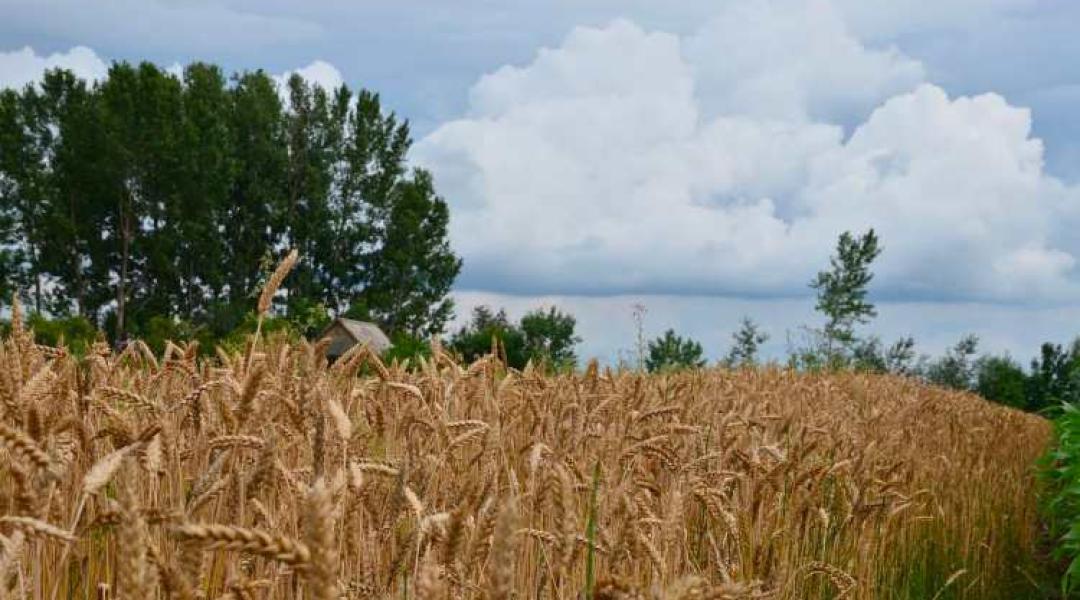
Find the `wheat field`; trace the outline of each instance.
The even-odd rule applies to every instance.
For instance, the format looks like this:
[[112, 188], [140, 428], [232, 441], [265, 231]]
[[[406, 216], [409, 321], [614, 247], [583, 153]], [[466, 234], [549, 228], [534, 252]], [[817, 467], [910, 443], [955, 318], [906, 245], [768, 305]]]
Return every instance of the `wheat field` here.
[[1039, 534], [1032, 466], [1049, 441], [1050, 427], [1040, 418], [899, 378], [850, 374], [800, 374], [784, 370], [701, 370], [654, 376], [589, 368], [580, 375], [506, 371], [494, 356], [461, 366], [436, 345], [433, 358], [408, 365], [386, 365], [363, 347], [328, 365], [324, 343], [254, 338], [244, 350], [200, 361], [194, 345], [170, 345], [160, 357], [136, 341], [118, 355], [101, 346], [79, 360], [58, 348], [41, 347], [17, 324], [0, 349], [0, 466], [0, 589], [7, 598], [578, 598], [589, 588], [595, 598], [1023, 598]]

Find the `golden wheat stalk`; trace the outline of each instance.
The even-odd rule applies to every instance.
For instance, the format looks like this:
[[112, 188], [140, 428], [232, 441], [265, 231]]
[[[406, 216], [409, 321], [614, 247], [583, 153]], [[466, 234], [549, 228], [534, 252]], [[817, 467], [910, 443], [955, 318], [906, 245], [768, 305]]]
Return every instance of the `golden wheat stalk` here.
[[11, 516], [9, 515], [0, 517], [0, 523], [7, 524], [31, 537], [41, 537], [67, 543], [75, 542], [77, 538], [68, 532], [47, 522], [33, 517], [23, 516]]
[[259, 315], [265, 315], [269, 310], [271, 306], [273, 298], [284, 280], [294, 267], [298, 259], [298, 253], [296, 249], [292, 249], [286, 256], [277, 266], [265, 284], [259, 298], [257, 306], [257, 311]]
[[47, 453], [31, 438], [25, 433], [0, 422], [0, 443], [7, 447], [10, 453], [26, 461], [41, 471], [49, 472], [51, 467], [51, 461]]
[[310, 568], [305, 572], [313, 600], [338, 600], [338, 578], [339, 566], [332, 499], [324, 480], [320, 477], [310, 489], [307, 496], [304, 524], [304, 539], [311, 552]]
[[195, 544], [205, 549], [212, 550], [218, 549], [247, 552], [298, 567], [307, 566], [311, 559], [311, 553], [304, 543], [279, 534], [274, 534], [260, 530], [230, 525], [207, 523], [192, 523], [177, 526], [172, 533], [183, 542]]
[[128, 445], [112, 452], [98, 460], [87, 472], [83, 477], [82, 490], [85, 495], [92, 496], [96, 494], [106, 485], [110, 482], [121, 466], [125, 457], [135, 449], [136, 445]]
[[512, 595], [515, 564], [514, 559], [516, 552], [516, 524], [518, 520], [514, 503], [511, 499], [501, 509], [495, 522], [491, 552], [498, 559], [493, 562], [489, 577], [487, 596], [490, 600], [508, 600]]

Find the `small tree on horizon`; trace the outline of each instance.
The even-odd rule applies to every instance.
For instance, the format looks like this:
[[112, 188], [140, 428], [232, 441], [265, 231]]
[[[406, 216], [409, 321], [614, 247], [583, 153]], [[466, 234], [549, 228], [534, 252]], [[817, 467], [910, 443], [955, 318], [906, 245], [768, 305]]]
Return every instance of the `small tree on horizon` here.
[[919, 370], [915, 348], [914, 338], [910, 336], [902, 337], [886, 348], [878, 336], [871, 336], [857, 342], [853, 347], [851, 355], [851, 366], [858, 371], [912, 376], [917, 374]]
[[839, 237], [836, 254], [830, 257], [830, 270], [820, 271], [809, 286], [818, 291], [815, 309], [828, 317], [822, 332], [826, 364], [834, 365], [843, 361], [857, 340], [854, 329], [857, 325], [866, 323], [877, 314], [874, 305], [867, 300], [868, 286], [873, 277], [869, 266], [880, 254], [882, 250], [874, 230], [857, 237], [846, 231]]
[[1041, 345], [1039, 355], [1030, 362], [1030, 376], [1028, 382], [1028, 408], [1033, 411], [1056, 410], [1063, 403], [1077, 403], [1080, 399], [1080, 336], [1067, 346], [1047, 342]]
[[974, 391], [987, 400], [1015, 408], [1024, 409], [1028, 408], [1027, 389], [1027, 377], [1021, 366], [1007, 354], [1000, 356], [982, 356], [975, 363]]
[[761, 331], [759, 327], [750, 317], [746, 316], [741, 321], [740, 328], [732, 334], [733, 344], [727, 355], [720, 363], [729, 368], [752, 366], [757, 364], [757, 356], [761, 345], [769, 339], [769, 335]]
[[574, 348], [582, 339], [575, 334], [576, 320], [574, 316], [551, 306], [548, 310], [537, 309], [526, 314], [520, 321], [520, 328], [524, 336], [526, 351], [530, 360], [544, 362], [548, 367], [556, 370], [571, 369], [578, 363]]
[[500, 348], [509, 366], [516, 368], [522, 368], [526, 362], [524, 335], [517, 326], [510, 321], [504, 309], [494, 311], [488, 306], [481, 305], [473, 308], [471, 321], [449, 337], [448, 347], [460, 356], [462, 360], [470, 363], [489, 353], [496, 347]]
[[493, 347], [493, 340], [503, 354], [508, 366], [520, 370], [530, 361], [555, 370], [575, 367], [577, 358], [574, 349], [581, 340], [575, 333], [576, 319], [570, 314], [559, 310], [555, 307], [530, 311], [517, 323], [512, 322], [503, 308], [495, 311], [489, 307], [481, 305], [473, 308], [471, 321], [450, 337], [448, 347], [459, 355], [467, 362], [472, 362], [490, 352]]
[[647, 355], [645, 359], [646, 370], [653, 373], [667, 370], [685, 368], [702, 368], [706, 363], [702, 346], [694, 340], [676, 335], [673, 329], [668, 329], [663, 335], [649, 342], [647, 346]]
[[946, 351], [945, 355], [933, 362], [927, 369], [926, 377], [929, 382], [946, 387], [959, 390], [969, 390], [973, 388], [975, 375], [975, 365], [974, 358], [978, 351], [978, 337], [972, 333], [962, 337], [956, 345]]

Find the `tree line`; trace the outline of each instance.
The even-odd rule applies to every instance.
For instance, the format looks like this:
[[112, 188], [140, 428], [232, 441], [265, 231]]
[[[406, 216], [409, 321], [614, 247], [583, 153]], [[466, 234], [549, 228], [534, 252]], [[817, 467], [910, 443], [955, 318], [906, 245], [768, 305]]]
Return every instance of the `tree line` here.
[[294, 247], [302, 257], [278, 306], [299, 329], [310, 331], [325, 322], [329, 313], [377, 321], [389, 334], [423, 337], [442, 331], [454, 308], [448, 294], [462, 264], [447, 242], [448, 208], [426, 171], [409, 169], [405, 160], [411, 143], [408, 123], [384, 111], [377, 93], [343, 87], [328, 91], [294, 74], [282, 87], [262, 70], [225, 75], [219, 66], [191, 63], [179, 77], [149, 63], [115, 63], [103, 80], [91, 84], [62, 69], [47, 72], [40, 83], [0, 92], [0, 299], [17, 292], [33, 311], [103, 329], [111, 339], [204, 333], [214, 340], [250, 321], [254, 294], [276, 257]]
[[[788, 356], [783, 366], [800, 370], [849, 370], [914, 377], [936, 385], [978, 393], [986, 399], [1028, 411], [1052, 411], [1064, 403], [1080, 403], [1080, 337], [1067, 347], [1045, 342], [1027, 371], [1009, 355], [978, 354], [978, 337], [967, 334], [938, 358], [916, 353], [914, 337], [906, 336], [886, 345], [878, 336], [861, 334], [858, 327], [869, 323], [877, 314], [875, 305], [868, 300], [869, 286], [873, 278], [872, 263], [882, 252], [879, 238], [872, 229], [861, 235], [842, 233], [827, 269], [819, 272], [808, 285], [816, 292], [815, 308], [825, 319], [820, 327], [804, 326], [788, 343]], [[510, 321], [504, 311], [482, 306], [475, 308], [471, 322], [451, 336], [449, 345], [469, 361], [496, 350], [511, 367], [522, 368], [530, 361], [571, 369], [577, 362], [572, 348], [581, 340], [574, 333], [575, 318], [554, 308], [529, 312], [518, 325]], [[707, 366], [703, 344], [669, 329], [653, 339], [646, 339], [642, 330], [644, 307], [637, 306], [634, 314], [638, 329], [637, 361], [621, 357], [620, 367], [657, 372]], [[762, 362], [759, 349], [770, 338], [753, 319], [745, 316], [731, 338], [731, 345], [717, 365], [728, 368], [758, 367]]]

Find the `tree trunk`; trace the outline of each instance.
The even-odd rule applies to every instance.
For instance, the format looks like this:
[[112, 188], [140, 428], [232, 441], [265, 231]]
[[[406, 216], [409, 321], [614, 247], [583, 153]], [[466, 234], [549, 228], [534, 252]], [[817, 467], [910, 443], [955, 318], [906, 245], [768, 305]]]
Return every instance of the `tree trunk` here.
[[41, 275], [35, 266], [35, 311], [40, 314], [42, 311], [42, 299], [41, 301], [42, 292]]
[[[85, 302], [86, 286], [83, 275], [82, 263], [78, 248], [78, 233], [71, 242], [71, 261], [72, 275], [74, 282], [74, 286], [75, 298], [77, 306], [77, 314], [89, 319], [90, 315], [89, 316]], [[72, 223], [77, 222], [75, 198], [73, 194], [69, 194], [69, 213]]]
[[31, 270], [34, 274], [34, 300], [35, 310], [39, 315], [42, 311], [42, 288], [40, 262], [39, 251], [36, 244], [31, 243], [29, 246], [32, 263]]
[[122, 208], [120, 217], [121, 241], [121, 258], [120, 271], [117, 292], [117, 320], [116, 337], [118, 341], [124, 339], [126, 328], [125, 318], [126, 302], [126, 291], [128, 278], [129, 260], [131, 237], [129, 212]]

